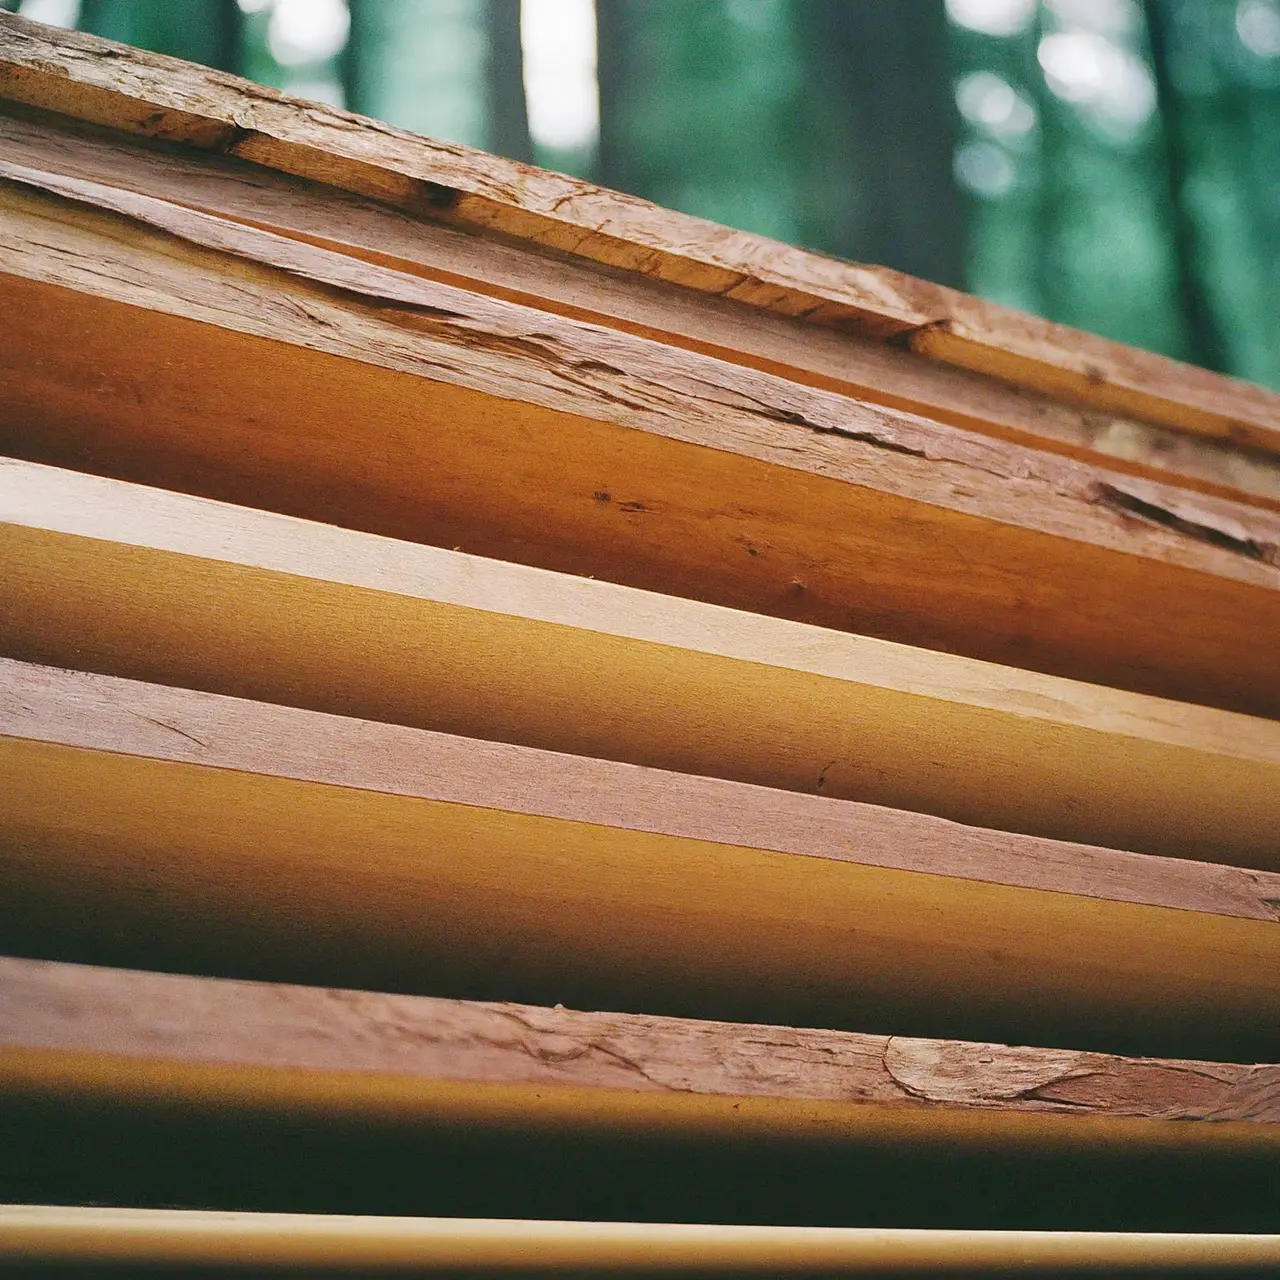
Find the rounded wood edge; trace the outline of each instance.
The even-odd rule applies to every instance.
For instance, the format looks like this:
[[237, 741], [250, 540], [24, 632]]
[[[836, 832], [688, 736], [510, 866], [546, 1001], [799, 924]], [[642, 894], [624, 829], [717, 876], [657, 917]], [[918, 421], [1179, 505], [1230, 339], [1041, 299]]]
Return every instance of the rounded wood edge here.
[[406, 1218], [0, 1205], [0, 1261], [170, 1263], [415, 1265], [424, 1269], [500, 1267], [524, 1271], [613, 1267], [644, 1272], [675, 1268], [705, 1272], [774, 1270], [920, 1273], [989, 1267], [1026, 1275], [1060, 1268], [1150, 1270], [1158, 1267], [1220, 1269], [1280, 1266], [1280, 1235], [1115, 1233], [844, 1228], [438, 1218]]

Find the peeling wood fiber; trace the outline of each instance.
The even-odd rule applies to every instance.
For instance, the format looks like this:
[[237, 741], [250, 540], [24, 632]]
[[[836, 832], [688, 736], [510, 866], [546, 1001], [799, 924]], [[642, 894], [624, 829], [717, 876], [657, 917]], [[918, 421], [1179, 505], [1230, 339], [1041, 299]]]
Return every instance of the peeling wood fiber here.
[[[1138, 690], [1266, 714], [1280, 706], [1280, 682], [1266, 637], [1269, 617], [1280, 627], [1280, 569], [1252, 551], [1280, 541], [1280, 516], [999, 442], [628, 334], [429, 281], [146, 196], [3, 162], [12, 187], [4, 203], [6, 290], [22, 323], [7, 336], [6, 447], [19, 454], [364, 528]], [[1124, 487], [1179, 518], [1161, 524], [1099, 499]], [[241, 368], [257, 367], [263, 381], [251, 391], [228, 380]], [[1242, 613], [1258, 620], [1254, 640], [1239, 634]], [[358, 457], [349, 448], [353, 421], [365, 438]]]
[[1, 101], [0, 156], [31, 168], [132, 190], [381, 265], [657, 340], [970, 430], [1082, 459], [1227, 498], [1280, 509], [1280, 461], [1219, 441], [1075, 406], [852, 333], [813, 325], [567, 255], [538, 253], [521, 244], [418, 219], [336, 189], [218, 155], [124, 135]]
[[235, 156], [377, 199], [420, 215], [451, 220], [807, 321], [905, 340], [929, 357], [1131, 416], [1272, 451], [1280, 444], [1280, 401], [1263, 389], [1093, 337], [880, 268], [840, 262], [649, 205], [644, 201], [447, 143], [432, 141], [316, 103], [305, 103], [230, 76], [74, 33], [57, 32], [9, 15], [0, 15], [0, 94], [13, 100], [114, 128]]
[[[1128, 1058], [1094, 1053], [573, 1010], [208, 979], [6, 958], [0, 960], [0, 1089], [20, 1054], [91, 1055], [115, 1062], [105, 1072], [127, 1082], [131, 1062], [314, 1073], [339, 1077], [337, 1088], [359, 1091], [361, 1073], [409, 1082], [537, 1087], [705, 1098], [712, 1114], [717, 1099], [817, 1102], [937, 1113], [943, 1127], [965, 1116], [980, 1127], [986, 1117], [1056, 1117], [1225, 1125], [1220, 1141], [1280, 1145], [1280, 1066]], [[1077, 1140], [1086, 1144], [1107, 1133], [1080, 1131]], [[1215, 1141], [1213, 1131], [1187, 1136], [1187, 1141]], [[302, 1096], [317, 1085], [303, 1077], [296, 1088]], [[739, 1123], [756, 1123], [750, 1111]]]

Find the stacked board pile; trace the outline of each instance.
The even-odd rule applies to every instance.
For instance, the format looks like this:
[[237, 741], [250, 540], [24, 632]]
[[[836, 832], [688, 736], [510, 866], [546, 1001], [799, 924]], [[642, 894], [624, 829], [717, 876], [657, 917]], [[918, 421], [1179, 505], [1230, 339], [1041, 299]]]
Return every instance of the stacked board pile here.
[[1280, 1269], [1280, 1066], [1280, 1006], [1280, 397], [882, 270], [828, 260], [187, 65], [5, 16], [0, 23], [0, 1191], [0, 1261], [9, 1267], [340, 1268], [769, 1273], [1243, 1271]]

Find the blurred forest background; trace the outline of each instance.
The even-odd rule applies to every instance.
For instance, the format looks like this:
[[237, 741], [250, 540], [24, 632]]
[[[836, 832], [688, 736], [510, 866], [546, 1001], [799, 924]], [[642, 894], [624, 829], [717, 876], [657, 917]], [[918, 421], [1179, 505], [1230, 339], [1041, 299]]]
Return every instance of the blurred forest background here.
[[1280, 0], [0, 0], [0, 7], [218, 67], [430, 135], [567, 171], [677, 209], [845, 258], [885, 264], [1104, 335], [1280, 388]]

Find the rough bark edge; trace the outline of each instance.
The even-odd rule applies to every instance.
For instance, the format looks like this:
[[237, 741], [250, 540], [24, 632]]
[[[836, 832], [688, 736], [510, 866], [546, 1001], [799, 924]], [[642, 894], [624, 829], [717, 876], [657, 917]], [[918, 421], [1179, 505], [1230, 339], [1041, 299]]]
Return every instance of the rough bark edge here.
[[130, 971], [46, 961], [0, 957], [0, 1047], [145, 1061], [315, 1073], [370, 1074], [409, 1079], [740, 1099], [767, 1099], [1031, 1115], [1052, 1114], [1161, 1121], [1280, 1124], [1280, 1066], [1127, 1057], [1087, 1052], [550, 1008]]
[[659, 208], [642, 200], [460, 146], [433, 141], [323, 105], [298, 100], [232, 76], [77, 33], [61, 31], [0, 14], [0, 96], [125, 131], [229, 154], [397, 205], [413, 213], [475, 226], [799, 319], [903, 342], [930, 357], [1090, 405], [1198, 434], [1221, 437], [1267, 452], [1280, 452], [1280, 397], [1258, 387], [1016, 312], [882, 268], [842, 262]]

